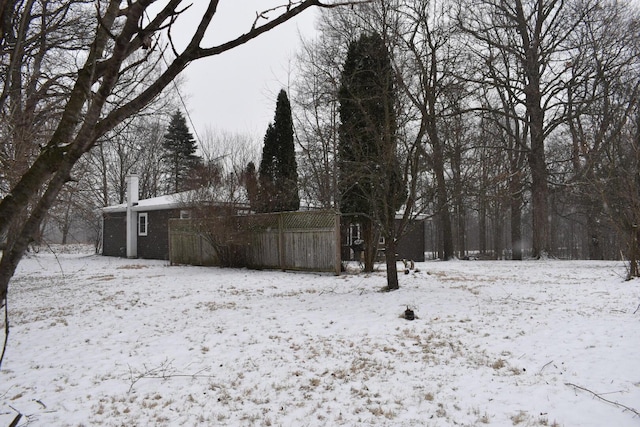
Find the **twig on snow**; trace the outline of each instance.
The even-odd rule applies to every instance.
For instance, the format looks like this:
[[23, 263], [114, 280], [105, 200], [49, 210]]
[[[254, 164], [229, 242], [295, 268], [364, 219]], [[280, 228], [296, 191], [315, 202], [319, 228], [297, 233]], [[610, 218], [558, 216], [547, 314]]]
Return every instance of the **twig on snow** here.
[[544, 365], [542, 367], [539, 372], [539, 373], [543, 373], [542, 372], [546, 367], [552, 363], [553, 363], [553, 360], [552, 360], [548, 362]]
[[506, 289], [502, 288], [502, 289], [507, 295], [503, 299], [503, 301], [510, 301], [508, 300], [514, 301], [518, 303], [526, 303], [534, 305], [543, 305], [543, 303], [540, 303], [532, 301], [522, 300], [514, 298], [512, 298], [513, 293], [508, 293]]
[[22, 416], [22, 414], [18, 413], [18, 414], [14, 419], [9, 425], [9, 427], [17, 427], [20, 420], [21, 420]]
[[635, 311], [633, 312], [634, 316], [638, 311], [639, 309], [640, 311], [640, 304], [639, 304]]
[[635, 409], [615, 401], [610, 400], [605, 398], [600, 394], [594, 392], [584, 387], [582, 387], [572, 383], [565, 383], [565, 385], [573, 387], [587, 392], [591, 394], [595, 397], [607, 403], [620, 407], [633, 413], [637, 416], [640, 416], [640, 412]]
[[539, 303], [537, 302], [524, 300], [520, 299], [512, 298], [510, 293], [507, 296], [503, 298], [504, 301], [508, 301], [510, 300], [519, 303], [525, 303], [535, 305], [543, 305], [543, 303]]
[[321, 290], [323, 291], [319, 292], [319, 295], [322, 295], [326, 293], [328, 294], [329, 293], [333, 294], [337, 293], [335, 291], [337, 287], [337, 285], [327, 290]]
[[17, 427], [17, 426], [21, 419], [23, 415], [22, 413], [13, 407], [14, 406], [9, 405], [9, 407], [17, 413], [16, 417], [13, 420], [9, 425], [9, 427]]
[[171, 378], [185, 377], [198, 378], [214, 378], [214, 375], [201, 375], [201, 372], [205, 371], [206, 368], [192, 374], [185, 374], [169, 373], [169, 369], [171, 368], [171, 361], [166, 360], [157, 367], [149, 369], [144, 365], [145, 371], [136, 375], [129, 365], [129, 371], [131, 383], [127, 393], [130, 393], [137, 382], [143, 379], [161, 379], [165, 380]]

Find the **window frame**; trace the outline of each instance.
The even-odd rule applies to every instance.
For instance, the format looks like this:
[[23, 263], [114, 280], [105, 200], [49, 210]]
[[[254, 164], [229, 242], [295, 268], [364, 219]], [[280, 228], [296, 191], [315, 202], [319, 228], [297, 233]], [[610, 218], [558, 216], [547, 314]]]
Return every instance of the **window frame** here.
[[[148, 215], [147, 211], [142, 213], [138, 213], [138, 236], [147, 236], [148, 234]], [[142, 218], [144, 218], [144, 221], [142, 221]]]

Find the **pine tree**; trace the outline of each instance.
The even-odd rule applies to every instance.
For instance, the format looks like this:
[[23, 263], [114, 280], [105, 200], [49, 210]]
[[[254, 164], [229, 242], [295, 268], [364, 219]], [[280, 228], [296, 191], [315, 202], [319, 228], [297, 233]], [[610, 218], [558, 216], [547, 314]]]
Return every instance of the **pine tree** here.
[[300, 203], [298, 192], [298, 178], [294, 142], [293, 123], [290, 103], [286, 92], [281, 90], [277, 98], [274, 122], [270, 123], [265, 134], [262, 157], [259, 169], [258, 180], [259, 186], [257, 211], [264, 212], [295, 211], [299, 209]]
[[171, 191], [178, 192], [191, 188], [189, 184], [190, 176], [199, 164], [202, 159], [196, 155], [197, 145], [189, 129], [184, 115], [178, 110], [172, 115], [170, 123], [164, 136], [163, 147], [165, 151], [164, 160], [168, 170], [170, 178], [170, 185]]
[[[372, 270], [377, 245], [374, 230], [374, 225], [385, 238], [386, 251], [391, 257], [395, 252], [395, 213], [407, 196], [397, 156], [396, 115], [395, 111], [397, 100], [394, 85], [394, 75], [389, 55], [384, 42], [379, 34], [363, 35], [350, 44], [341, 77], [339, 96], [340, 105], [339, 109], [340, 119], [338, 153], [340, 208], [342, 212], [349, 214], [362, 224], [365, 231], [365, 269]], [[388, 268], [395, 266], [395, 259], [387, 259]], [[390, 289], [398, 285], [390, 283]]]

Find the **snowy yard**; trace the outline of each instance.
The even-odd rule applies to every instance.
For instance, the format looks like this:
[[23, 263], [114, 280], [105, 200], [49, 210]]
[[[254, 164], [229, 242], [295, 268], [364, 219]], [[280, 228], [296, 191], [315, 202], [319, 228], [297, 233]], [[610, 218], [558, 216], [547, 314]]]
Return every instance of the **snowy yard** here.
[[[43, 251], [24, 260], [10, 286], [9, 307], [11, 326], [8, 352], [0, 373], [0, 425], [8, 425], [18, 412], [24, 414], [20, 426], [214, 426], [456, 426], [640, 426], [640, 281], [624, 282], [625, 267], [621, 262], [557, 261], [494, 262], [476, 261], [430, 262], [417, 264], [419, 270], [399, 277], [401, 290], [387, 294], [379, 291], [385, 284], [384, 273], [336, 276], [323, 274], [168, 266], [166, 262], [110, 258], [80, 253], [54, 256]], [[412, 322], [401, 317], [408, 305], [418, 317]]]

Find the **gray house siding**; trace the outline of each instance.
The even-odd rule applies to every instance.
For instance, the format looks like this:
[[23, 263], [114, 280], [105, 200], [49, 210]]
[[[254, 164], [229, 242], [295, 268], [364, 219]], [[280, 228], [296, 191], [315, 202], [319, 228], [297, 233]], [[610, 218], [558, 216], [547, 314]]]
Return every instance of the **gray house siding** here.
[[[404, 234], [399, 238], [396, 250], [398, 260], [405, 259], [417, 262], [421, 262], [425, 261], [425, 220], [412, 220], [407, 227]], [[353, 256], [353, 252], [348, 239], [350, 224], [357, 224], [357, 222], [351, 222], [348, 217], [343, 217], [341, 227], [342, 241], [341, 254], [342, 260], [350, 260]], [[381, 251], [385, 245], [379, 244], [379, 250], [378, 255], [382, 257], [383, 253]], [[399, 225], [399, 220], [396, 220], [396, 224]]]
[[106, 256], [126, 257], [126, 212], [113, 212], [103, 214], [103, 245], [102, 254]]
[[[170, 218], [179, 218], [180, 214], [180, 209], [172, 209], [170, 210], [159, 210], [141, 211], [137, 214], [147, 214], [147, 235], [137, 235], [137, 257], [144, 259], [152, 259], [169, 260], [169, 237], [168, 222]], [[109, 212], [103, 214], [103, 249], [102, 254], [105, 256], [126, 257], [126, 212]]]
[[425, 222], [421, 220], [419, 221], [413, 221], [408, 225], [407, 233], [400, 238], [398, 242], [397, 253], [398, 251], [398, 258], [403, 259], [412, 260], [416, 262], [425, 262]]
[[[170, 218], [180, 218], [180, 209], [174, 209], [172, 210], [155, 210], [146, 212], [148, 215], [147, 236], [138, 236], [138, 257], [145, 259], [152, 259], [169, 260], [169, 230], [168, 223]], [[145, 213], [143, 210], [138, 213]]]

